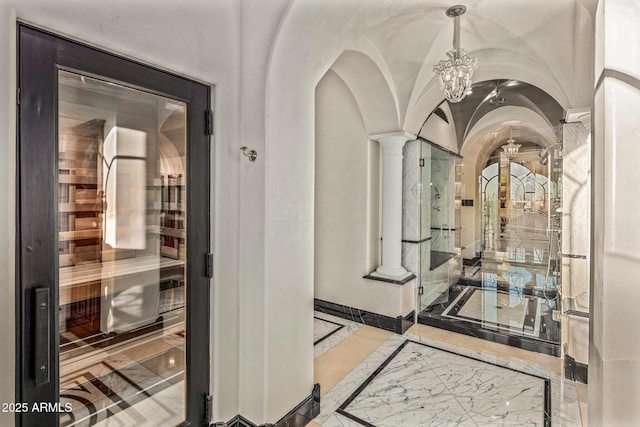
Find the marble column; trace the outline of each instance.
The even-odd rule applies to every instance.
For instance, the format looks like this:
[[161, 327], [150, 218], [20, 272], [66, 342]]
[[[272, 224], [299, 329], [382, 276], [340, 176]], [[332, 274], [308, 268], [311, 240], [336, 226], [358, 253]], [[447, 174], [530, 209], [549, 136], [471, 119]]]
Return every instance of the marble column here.
[[640, 193], [637, 188], [640, 181], [640, 146], [638, 139], [640, 128], [638, 117], [640, 105], [640, 50], [637, 46], [640, 41], [640, 3], [636, 0], [600, 0], [597, 6], [595, 28], [595, 85], [593, 126], [594, 136], [592, 161], [593, 189], [592, 203], [593, 209], [590, 317], [589, 387], [588, 418], [590, 426], [610, 426], [623, 427], [640, 425], [640, 335], [636, 332], [640, 321], [640, 287], [637, 282], [637, 275], [640, 271], [640, 227], [638, 221], [640, 206]]
[[415, 135], [400, 131], [390, 133], [371, 135], [370, 139], [377, 141], [382, 147], [383, 166], [382, 171], [382, 260], [381, 264], [372, 275], [395, 280], [401, 280], [413, 275], [401, 266], [402, 246], [402, 189], [403, 146], [409, 140], [415, 139]]

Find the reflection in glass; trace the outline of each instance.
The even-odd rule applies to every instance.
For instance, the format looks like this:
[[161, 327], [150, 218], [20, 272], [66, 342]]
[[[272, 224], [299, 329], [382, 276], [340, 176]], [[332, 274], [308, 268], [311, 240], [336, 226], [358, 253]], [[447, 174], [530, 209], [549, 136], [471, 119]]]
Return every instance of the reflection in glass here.
[[59, 183], [58, 193], [59, 269], [60, 397], [62, 404], [71, 403], [73, 412], [60, 414], [60, 426], [119, 425], [177, 425], [184, 420], [185, 325], [186, 197], [185, 169], [186, 137], [186, 103], [69, 72], [58, 71]]

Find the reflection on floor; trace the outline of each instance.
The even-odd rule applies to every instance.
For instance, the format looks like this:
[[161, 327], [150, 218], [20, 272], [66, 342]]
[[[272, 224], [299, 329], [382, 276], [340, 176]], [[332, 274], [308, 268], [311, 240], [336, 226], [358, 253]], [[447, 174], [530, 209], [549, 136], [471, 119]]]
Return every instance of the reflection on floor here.
[[[340, 331], [353, 331], [315, 357], [315, 380], [321, 384], [321, 414], [308, 426], [497, 426], [578, 426], [587, 425], [580, 411], [586, 411], [586, 403], [578, 401], [578, 390], [574, 382], [563, 378], [560, 359], [421, 325], [415, 325], [404, 335], [395, 334], [322, 313], [316, 312], [315, 317], [344, 325]], [[586, 396], [582, 389], [582, 400]], [[317, 318], [316, 325], [322, 324]]]
[[90, 365], [79, 366], [75, 373], [61, 379], [61, 404], [72, 403], [73, 412], [61, 414], [60, 427], [109, 426], [153, 426], [176, 425], [184, 420], [184, 333], [179, 330], [173, 333], [165, 335], [157, 334], [153, 338], [142, 340], [136, 345], [128, 345], [125, 350], [114, 352]]
[[450, 287], [418, 315], [418, 322], [427, 325], [492, 341], [554, 356], [560, 356], [560, 346], [561, 332], [559, 319], [554, 318], [554, 313], [557, 309], [556, 295], [552, 296], [535, 288], [531, 289], [500, 282], [495, 283], [475, 282], [463, 279]]
[[494, 327], [537, 337], [540, 331], [540, 315], [541, 299], [537, 297], [524, 295], [521, 293], [497, 291], [466, 286], [458, 296], [444, 311], [442, 315], [450, 318], [464, 320], [478, 324], [484, 327]]

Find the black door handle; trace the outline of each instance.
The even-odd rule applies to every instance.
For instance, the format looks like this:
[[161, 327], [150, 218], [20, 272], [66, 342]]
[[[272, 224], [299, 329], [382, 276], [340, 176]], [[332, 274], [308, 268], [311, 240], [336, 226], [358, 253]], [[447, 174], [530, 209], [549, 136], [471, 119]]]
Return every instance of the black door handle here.
[[34, 360], [35, 380], [35, 385], [40, 386], [50, 382], [50, 351], [49, 347], [50, 337], [50, 295], [49, 288], [35, 288], [35, 337], [34, 348], [35, 356]]

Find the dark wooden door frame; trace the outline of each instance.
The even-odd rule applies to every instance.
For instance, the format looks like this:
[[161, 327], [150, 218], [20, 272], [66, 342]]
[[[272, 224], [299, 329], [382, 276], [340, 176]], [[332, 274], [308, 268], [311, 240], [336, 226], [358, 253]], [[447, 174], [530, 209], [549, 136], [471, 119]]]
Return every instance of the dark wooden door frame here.
[[[205, 425], [206, 399], [209, 387], [209, 297], [210, 293], [206, 257], [209, 251], [210, 209], [209, 197], [210, 157], [209, 137], [206, 132], [211, 89], [205, 85], [51, 33], [23, 23], [18, 23], [18, 76], [17, 149], [18, 175], [17, 179], [16, 292], [17, 320], [16, 341], [16, 402], [58, 402], [59, 388], [58, 367], [59, 360], [57, 258], [58, 245], [56, 208], [58, 183], [57, 110], [57, 76], [60, 69], [121, 83], [129, 87], [187, 102], [187, 165], [187, 213], [188, 217], [187, 240], [190, 254], [187, 259], [187, 293], [188, 307], [186, 316], [187, 336], [186, 351], [187, 425]], [[16, 413], [16, 426], [57, 426], [58, 413]], [[48, 312], [48, 321], [37, 325], [34, 319], [38, 309]], [[47, 363], [49, 368], [36, 372], [35, 357]], [[48, 335], [46, 344], [35, 339]]]

